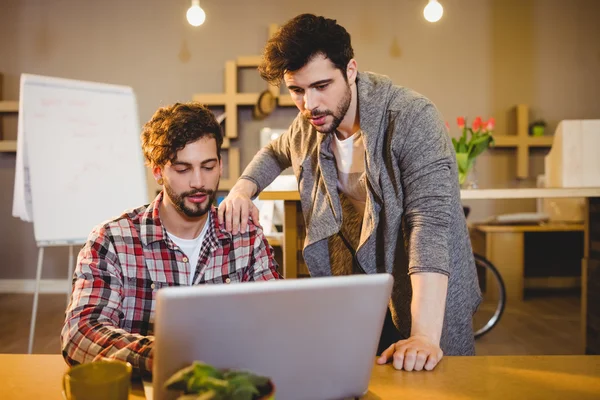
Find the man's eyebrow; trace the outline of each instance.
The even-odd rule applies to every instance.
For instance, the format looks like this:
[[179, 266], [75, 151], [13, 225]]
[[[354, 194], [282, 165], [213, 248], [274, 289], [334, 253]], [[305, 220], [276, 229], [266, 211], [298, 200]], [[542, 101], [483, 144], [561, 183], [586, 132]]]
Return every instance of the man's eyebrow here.
[[[329, 83], [333, 81], [333, 79], [324, 79], [312, 83], [308, 86], [310, 87], [314, 87]], [[286, 87], [293, 90], [296, 89], [302, 89], [301, 87], [294, 85], [290, 85]]]
[[173, 165], [180, 165], [189, 166], [192, 164], [184, 161], [174, 160], [170, 163]]
[[333, 79], [325, 79], [311, 83], [309, 87], [314, 87], [329, 83], [333, 81]]
[[[192, 164], [188, 162], [184, 161], [176, 160], [174, 160], [170, 163], [174, 166], [180, 165], [183, 166], [191, 166]], [[204, 160], [199, 164], [204, 165], [213, 162], [218, 162], [218, 158], [211, 158], [209, 159]]]

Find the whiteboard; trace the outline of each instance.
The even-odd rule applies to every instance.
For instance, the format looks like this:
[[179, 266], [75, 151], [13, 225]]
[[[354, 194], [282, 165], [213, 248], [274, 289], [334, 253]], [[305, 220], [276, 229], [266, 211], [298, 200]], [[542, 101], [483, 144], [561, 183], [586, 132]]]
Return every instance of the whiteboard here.
[[127, 209], [135, 208], [148, 203], [148, 193], [143, 155], [141, 149], [139, 119], [135, 94], [130, 87], [25, 74], [21, 78], [17, 159], [17, 166], [15, 176], [15, 194], [13, 202], [13, 215], [31, 219], [34, 225], [35, 239], [40, 246], [64, 244], [84, 243], [93, 227], [102, 222], [120, 215]]

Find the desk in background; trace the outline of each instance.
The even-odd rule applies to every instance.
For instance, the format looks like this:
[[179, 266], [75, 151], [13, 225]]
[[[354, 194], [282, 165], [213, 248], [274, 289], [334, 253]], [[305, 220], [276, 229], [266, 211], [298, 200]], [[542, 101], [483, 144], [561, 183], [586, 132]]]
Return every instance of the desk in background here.
[[[585, 354], [600, 354], [600, 188], [534, 188], [532, 189], [487, 189], [461, 190], [461, 200], [491, 200], [502, 199], [509, 200], [547, 198], [586, 198], [586, 205], [584, 228], [584, 257], [582, 261], [581, 289], [582, 319], [582, 329]], [[308, 274], [301, 252], [305, 235], [304, 221], [301, 210], [299, 193], [295, 191], [263, 191], [258, 198], [262, 200], [284, 200], [284, 228], [283, 251], [284, 261], [283, 265], [284, 277], [289, 278], [296, 278], [299, 274]]]
[[[471, 238], [474, 252], [484, 257], [497, 267], [505, 282], [507, 298], [510, 302], [524, 300], [524, 288], [533, 287], [537, 288], [557, 286], [563, 288], [580, 286], [580, 272], [577, 271], [578, 278], [569, 278], [549, 277], [545, 278], [525, 278], [526, 239], [524, 235], [532, 233], [547, 233], [584, 232], [584, 224], [564, 223], [545, 223], [538, 225], [500, 225], [476, 224], [471, 227]], [[550, 249], [555, 252], [560, 251], [560, 247]], [[580, 257], [581, 254], [576, 253], [574, 257]]]

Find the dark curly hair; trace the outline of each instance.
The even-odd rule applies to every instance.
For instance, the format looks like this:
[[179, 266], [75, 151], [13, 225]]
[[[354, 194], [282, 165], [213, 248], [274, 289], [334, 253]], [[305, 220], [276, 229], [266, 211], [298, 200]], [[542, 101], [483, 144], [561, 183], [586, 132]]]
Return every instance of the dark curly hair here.
[[262, 78], [272, 84], [279, 85], [285, 72], [298, 70], [305, 66], [316, 54], [322, 54], [330, 60], [342, 73], [347, 80], [346, 70], [347, 64], [354, 56], [349, 33], [334, 20], [311, 14], [301, 14], [290, 20], [278, 30], [276, 34], [267, 42], [263, 54], [263, 60], [258, 69]]
[[144, 126], [141, 135], [142, 147], [146, 161], [149, 165], [162, 167], [175, 158], [178, 151], [182, 149], [188, 144], [207, 136], [216, 139], [218, 159], [221, 159], [221, 150], [223, 139], [221, 128], [214, 115], [207, 107], [198, 103], [192, 102], [188, 103], [176, 103], [172, 105], [159, 108]]

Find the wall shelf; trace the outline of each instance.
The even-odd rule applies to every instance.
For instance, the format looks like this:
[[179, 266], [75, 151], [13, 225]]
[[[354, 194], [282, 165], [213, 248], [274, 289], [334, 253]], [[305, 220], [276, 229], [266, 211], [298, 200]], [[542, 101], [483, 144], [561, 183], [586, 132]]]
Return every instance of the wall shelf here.
[[[229, 173], [227, 178], [221, 180], [220, 185], [220, 189], [225, 190], [230, 190], [240, 176], [240, 157], [239, 148], [232, 147], [238, 137], [238, 108], [246, 106], [255, 106], [258, 102], [260, 93], [242, 93], [238, 92], [238, 70], [244, 68], [251, 68], [256, 69], [261, 62], [262, 56], [239, 56], [234, 60], [226, 61], [225, 66], [225, 70], [224, 83], [225, 89], [224, 93], [217, 93], [195, 94], [192, 97], [194, 101], [199, 102], [208, 106], [215, 106], [224, 107], [224, 112], [226, 116], [224, 134], [224, 142], [222, 148], [228, 151]], [[265, 90], [269, 90], [276, 100], [278, 106], [285, 107], [294, 107], [294, 103], [289, 95], [282, 95], [278, 86], [269, 85]], [[269, 38], [273, 35], [278, 27], [275, 23], [269, 26]]]
[[528, 135], [529, 117], [529, 109], [528, 105], [516, 105], [517, 133], [513, 135], [494, 135], [495, 148], [516, 148], [517, 154], [517, 179], [525, 179], [529, 177], [529, 152], [530, 148], [550, 148], [553, 143], [553, 136], [540, 136], [536, 137]]
[[4, 75], [0, 74], [0, 152], [16, 152], [16, 140], [3, 140], [2, 123], [2, 116], [5, 114], [14, 114], [18, 113], [19, 107], [19, 101], [14, 101], [2, 100], [3, 86], [3, 76]]
[[494, 135], [495, 147], [505, 147], [509, 148], [513, 147], [517, 147], [523, 142], [529, 147], [551, 147], [553, 143], [553, 136], [535, 137], [529, 137], [524, 140], [519, 138], [515, 135]]
[[17, 101], [11, 101], [3, 100], [5, 101], [0, 101], [0, 113], [18, 113], [19, 107], [19, 102]]
[[15, 140], [0, 140], [0, 152], [16, 152], [17, 148], [17, 141]]

